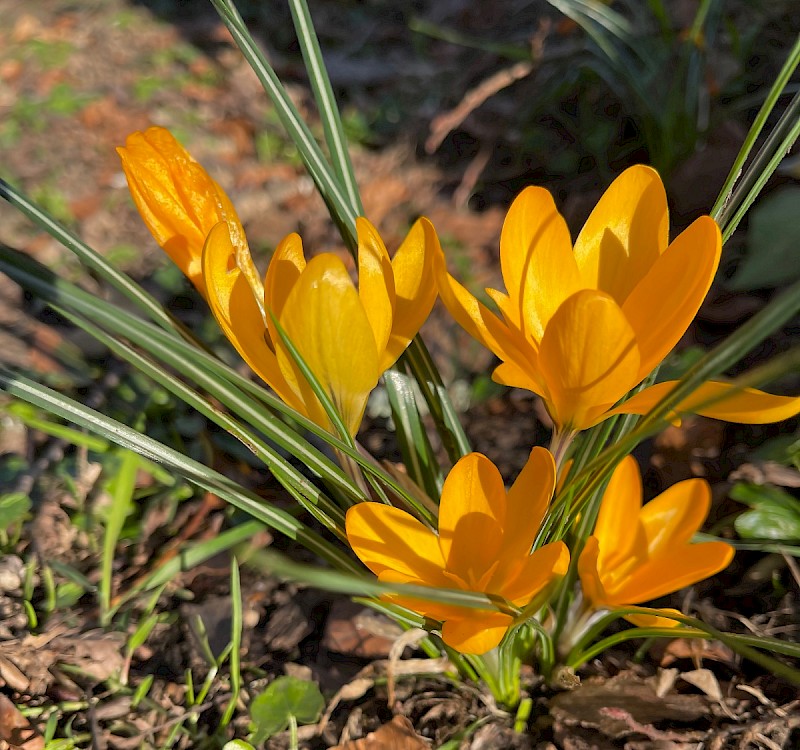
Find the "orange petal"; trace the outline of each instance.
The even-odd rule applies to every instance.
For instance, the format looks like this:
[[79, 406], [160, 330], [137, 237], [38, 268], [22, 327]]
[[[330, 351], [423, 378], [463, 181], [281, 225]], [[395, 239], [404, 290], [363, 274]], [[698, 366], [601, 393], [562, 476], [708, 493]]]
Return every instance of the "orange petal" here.
[[600, 569], [604, 571], [624, 563], [632, 564], [647, 559], [647, 541], [638, 518], [642, 507], [642, 483], [638, 465], [632, 456], [626, 456], [615, 469], [604, 493], [593, 534], [598, 541], [600, 549], [599, 562]]
[[503, 545], [504, 554], [511, 558], [528, 554], [551, 501], [555, 485], [555, 462], [551, 453], [543, 448], [534, 446], [525, 465], [507, 493]]
[[608, 596], [599, 572], [599, 557], [600, 551], [598, 539], [594, 536], [589, 536], [585, 544], [578, 561], [578, 572], [581, 582], [581, 588], [584, 596], [595, 608], [601, 608], [608, 603]]
[[652, 609], [653, 615], [646, 615], [642, 614], [636, 615], [625, 615], [624, 619], [638, 627], [649, 628], [669, 628], [678, 627], [682, 624], [678, 621], [664, 616], [660, 616], [656, 613], [673, 613], [679, 615], [683, 614], [679, 611], [671, 608]]
[[478, 584], [502, 553], [502, 530], [504, 526], [506, 506], [506, 493], [501, 475], [492, 462], [482, 454], [470, 453], [459, 460], [451, 470], [444, 483], [439, 510], [439, 542], [448, 571], [464, 580], [468, 587], [478, 588]]
[[[695, 413], [726, 421], [748, 424], [764, 424], [782, 421], [800, 413], [800, 397], [777, 396], [752, 388], [740, 389], [731, 384], [717, 381], [709, 381], [701, 386], [674, 409], [677, 413]], [[674, 388], [678, 381], [666, 381], [652, 386], [636, 394], [621, 405], [610, 410], [603, 417], [615, 414], [646, 414]], [[705, 402], [716, 398], [720, 399], [707, 406], [701, 406]]]
[[526, 341], [520, 332], [510, 328], [472, 295], [446, 271], [443, 254], [438, 253], [434, 265], [440, 297], [452, 316], [468, 333], [505, 362], [512, 362], [523, 370], [533, 369], [530, 364], [536, 360], [536, 349], [531, 343]]
[[390, 506], [375, 502], [362, 502], [348, 509], [345, 520], [345, 528], [349, 544], [361, 561], [374, 573], [380, 575], [386, 571], [393, 571], [405, 577], [390, 576], [391, 582], [420, 582], [429, 586], [450, 587], [441, 572], [444, 564], [436, 535], [419, 521], [406, 512]]
[[564, 576], [569, 566], [570, 555], [567, 547], [564, 542], [558, 541], [543, 546], [524, 558], [515, 576], [508, 580], [498, 582], [497, 575], [490, 585], [493, 592], [520, 606], [526, 605], [553, 580]]
[[475, 610], [468, 615], [460, 619], [449, 619], [444, 622], [442, 628], [442, 639], [449, 646], [464, 654], [483, 654], [498, 646], [511, 624], [512, 618], [508, 615], [498, 612], [484, 612], [480, 610]]
[[691, 544], [672, 549], [669, 555], [647, 562], [612, 589], [607, 589], [607, 594], [616, 604], [645, 602], [679, 590], [711, 576], [728, 566], [734, 555], [734, 548], [723, 542], [706, 542], [708, 543]]
[[635, 286], [643, 279], [668, 245], [668, 215], [665, 191], [658, 173], [650, 167], [638, 165], [628, 169], [618, 176], [605, 192], [587, 220], [575, 244], [575, 257], [585, 285], [606, 292], [621, 306]]
[[573, 295], [562, 304], [549, 323], [540, 347], [538, 363], [541, 375], [549, 390], [548, 410], [560, 428], [583, 429], [586, 425], [589, 410], [596, 407], [611, 406], [636, 384], [639, 373], [639, 356], [633, 331], [618, 305], [605, 293], [585, 289]]
[[581, 287], [581, 280], [573, 254], [569, 230], [564, 220], [557, 210], [551, 194], [545, 188], [527, 187], [513, 202], [504, 221], [500, 242], [500, 253], [502, 276], [508, 292], [509, 304], [505, 306], [505, 312], [517, 328], [540, 342], [549, 319], [562, 302]]
[[[265, 307], [276, 319], [280, 319], [287, 299], [290, 293], [306, 266], [301, 237], [295, 233], [291, 233], [281, 240], [271, 257], [264, 283]], [[271, 317], [268, 313], [267, 324], [271, 326]]]
[[381, 364], [382, 370], [390, 367], [397, 359], [417, 333], [431, 311], [437, 295], [436, 280], [433, 271], [434, 257], [442, 252], [436, 232], [430, 221], [423, 217], [414, 224], [392, 259], [396, 297], [391, 335]]
[[721, 250], [721, 234], [716, 222], [707, 215], [698, 219], [677, 238], [655, 262], [650, 270], [631, 292], [623, 306], [623, 311], [635, 330], [641, 357], [640, 372], [643, 379], [666, 356], [682, 337], [698, 310], [707, 293], [718, 267]]
[[220, 222], [210, 231], [202, 256], [202, 272], [207, 285], [207, 299], [212, 312], [226, 336], [251, 368], [255, 372], [276, 391], [282, 400], [302, 413], [306, 413], [303, 406], [286, 381], [279, 367], [275, 355], [269, 347], [265, 338], [266, 331], [261, 311], [246, 279], [234, 263], [235, 252], [226, 223]]
[[647, 539], [648, 554], [652, 558], [671, 554], [672, 549], [688, 544], [695, 533], [700, 529], [708, 514], [711, 503], [711, 492], [708, 483], [701, 479], [689, 479], [673, 485], [643, 507], [640, 516]]
[[388, 253], [381, 237], [371, 223], [362, 216], [356, 219], [358, 242], [358, 267], [359, 295], [373, 332], [377, 351], [382, 358], [391, 333], [395, 310], [395, 286], [392, 266]]
[[[279, 321], [293, 345], [328, 394], [351, 434], [355, 434], [360, 423], [369, 393], [375, 386], [380, 375], [374, 336], [359, 296], [342, 261], [332, 254], [320, 254], [310, 261], [290, 292]], [[301, 396], [310, 417], [327, 428], [327, 418], [297, 366], [283, 345], [275, 341], [280, 370]]]

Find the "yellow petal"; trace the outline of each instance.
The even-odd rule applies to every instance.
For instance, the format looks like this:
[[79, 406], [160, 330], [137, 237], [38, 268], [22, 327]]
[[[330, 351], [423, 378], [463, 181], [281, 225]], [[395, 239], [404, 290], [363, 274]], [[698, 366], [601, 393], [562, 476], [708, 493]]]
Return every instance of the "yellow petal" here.
[[[321, 254], [310, 261], [294, 285], [286, 301], [279, 321], [292, 344], [328, 394], [351, 434], [355, 434], [361, 421], [369, 392], [374, 388], [380, 375], [377, 352], [371, 327], [358, 294], [342, 261], [332, 254]], [[284, 375], [300, 395], [309, 416], [319, 424], [329, 428], [324, 411], [286, 349], [279, 341], [275, 341], [279, 364]]]
[[686, 545], [672, 549], [670, 555], [647, 562], [618, 584], [613, 590], [607, 589], [608, 596], [617, 604], [646, 602], [676, 591], [716, 574], [730, 564], [734, 554], [734, 548], [723, 542], [708, 542], [704, 543]]
[[[356, 219], [358, 242], [358, 270], [359, 295], [373, 332], [376, 348], [382, 360], [392, 328], [395, 311], [395, 284], [391, 261], [382, 239], [370, 222], [362, 217]], [[387, 369], [388, 365], [380, 370]]]
[[[280, 319], [287, 299], [290, 293], [306, 266], [301, 237], [295, 233], [291, 233], [281, 240], [274, 252], [269, 264], [264, 283], [265, 307], [276, 319]], [[271, 326], [271, 317], [268, 313], [267, 323]]]
[[640, 519], [647, 537], [648, 554], [652, 558], [671, 554], [672, 549], [689, 543], [694, 534], [700, 529], [708, 514], [711, 504], [711, 492], [708, 483], [701, 479], [689, 479], [673, 485], [643, 507], [640, 514]]
[[511, 360], [521, 365], [530, 359], [531, 354], [535, 355], [535, 346], [526, 341], [519, 331], [511, 329], [485, 306], [481, 303], [447, 272], [443, 254], [439, 253], [435, 259], [434, 266], [440, 297], [450, 313], [461, 326], [472, 336], [504, 361]]
[[642, 483], [638, 465], [632, 456], [626, 456], [615, 469], [603, 496], [593, 535], [598, 541], [600, 550], [599, 565], [602, 571], [611, 569], [618, 565], [630, 565], [645, 560], [647, 556], [647, 540], [639, 520], [642, 503]]
[[602, 608], [609, 601], [599, 571], [599, 557], [600, 551], [598, 539], [594, 536], [588, 536], [578, 561], [578, 572], [584, 597], [596, 608]]
[[303, 406], [286, 381], [279, 367], [275, 355], [269, 347], [265, 338], [266, 331], [260, 309], [247, 281], [234, 262], [236, 252], [231, 242], [228, 225], [221, 221], [210, 231], [202, 256], [202, 272], [207, 284], [207, 299], [212, 312], [226, 336], [251, 368], [255, 372], [276, 391], [280, 398], [297, 410], [305, 413]]
[[527, 187], [513, 202], [504, 221], [500, 242], [500, 256], [503, 279], [507, 289], [510, 304], [504, 306], [504, 311], [519, 329], [539, 343], [549, 320], [562, 302], [581, 287], [581, 280], [572, 250], [570, 234], [566, 223], [557, 210], [551, 194], [543, 188]]
[[[800, 397], [777, 396], [752, 388], [739, 389], [729, 383], [710, 381], [701, 386], [691, 395], [675, 408], [676, 413], [695, 413], [725, 421], [749, 424], [764, 424], [782, 421], [800, 413]], [[615, 414], [646, 414], [675, 387], [677, 381], [666, 381], [654, 385], [636, 394], [621, 405], [605, 413], [604, 418]], [[701, 406], [704, 402], [717, 398], [721, 399], [708, 406]]]
[[609, 186], [587, 220], [575, 244], [575, 257], [585, 285], [606, 292], [622, 305], [632, 290], [645, 276], [668, 245], [668, 217], [666, 197], [661, 179], [656, 171], [647, 166], [637, 165], [626, 170]]
[[549, 323], [540, 347], [538, 363], [541, 375], [549, 390], [550, 401], [547, 405], [553, 419], [562, 428], [583, 429], [586, 425], [589, 409], [612, 405], [637, 383], [639, 372], [639, 356], [633, 331], [618, 305], [606, 294], [586, 289], [573, 295], [562, 304]]
[[564, 542], [558, 541], [543, 546], [524, 558], [516, 574], [511, 578], [504, 581], [497, 581], [498, 585], [492, 582], [492, 592], [499, 595], [520, 606], [525, 606], [538, 594], [555, 579], [563, 577], [566, 573], [569, 566], [570, 557], [568, 548]]
[[507, 631], [511, 623], [511, 616], [498, 612], [485, 612], [476, 609], [473, 614], [466, 615], [461, 619], [448, 619], [443, 623], [442, 632], [442, 639], [449, 646], [464, 654], [484, 654], [497, 646]]
[[[362, 502], [348, 509], [345, 519], [345, 528], [349, 544], [361, 561], [377, 576], [391, 570], [429, 586], [449, 586], [441, 573], [444, 564], [436, 535], [410, 514], [394, 507], [374, 502]], [[393, 582], [410, 582], [406, 579], [393, 577]]]
[[660, 608], [651, 610], [655, 614], [649, 615], [642, 614], [638, 615], [625, 615], [624, 619], [638, 627], [647, 628], [665, 628], [678, 627], [682, 624], [678, 621], [665, 616], [660, 616], [656, 613], [673, 613], [679, 615], [683, 614], [679, 611], [671, 608]]
[[396, 297], [391, 335], [381, 365], [382, 369], [386, 369], [393, 364], [418, 332], [430, 313], [437, 295], [436, 281], [433, 271], [434, 257], [442, 252], [436, 232], [430, 221], [423, 217], [414, 224], [392, 259]]
[[165, 128], [153, 127], [146, 131], [131, 134], [126, 140], [126, 146], [117, 149], [135, 203], [145, 223], [158, 243], [204, 295], [205, 289], [201, 272], [201, 255], [205, 240], [212, 227], [222, 220], [241, 226], [236, 212], [226, 195], [217, 184]]
[[552, 498], [555, 485], [555, 462], [551, 453], [543, 448], [534, 446], [525, 465], [508, 492], [506, 500], [503, 547], [504, 555], [512, 558], [528, 554]]
[[502, 552], [501, 548], [506, 506], [506, 493], [501, 474], [489, 459], [478, 453], [471, 453], [459, 460], [451, 470], [444, 483], [439, 510], [439, 539], [443, 557], [448, 571], [462, 579], [468, 588], [479, 588], [479, 584]]
[[707, 294], [719, 263], [721, 248], [721, 234], [716, 222], [707, 215], [698, 219], [677, 238], [655, 262], [650, 270], [631, 292], [622, 307], [625, 314], [635, 331], [641, 358], [640, 370], [642, 379], [663, 359], [682, 337]]

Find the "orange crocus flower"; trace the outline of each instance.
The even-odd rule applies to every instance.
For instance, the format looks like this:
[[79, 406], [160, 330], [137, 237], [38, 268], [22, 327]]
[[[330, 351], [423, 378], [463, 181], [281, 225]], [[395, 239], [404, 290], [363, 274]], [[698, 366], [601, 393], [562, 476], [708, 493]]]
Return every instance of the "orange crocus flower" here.
[[[578, 561], [578, 569], [584, 596], [595, 609], [606, 609], [639, 604], [661, 597], [714, 575], [728, 566], [734, 556], [734, 547], [724, 542], [691, 543], [691, 539], [704, 522], [710, 509], [711, 495], [709, 484], [701, 479], [690, 479], [677, 483], [643, 506], [641, 477], [636, 461], [629, 455], [617, 467], [604, 494], [593, 534], [588, 539]], [[675, 626], [676, 621], [656, 616], [630, 615], [625, 618], [639, 626]]]
[[[494, 315], [447, 272], [443, 255], [438, 256], [436, 268], [441, 298], [457, 322], [503, 361], [492, 374], [497, 382], [530, 390], [541, 396], [558, 429], [565, 432], [587, 429], [615, 413], [647, 413], [676, 383], [662, 383], [645, 390], [615, 408], [616, 404], [651, 372], [679, 341], [706, 295], [719, 264], [722, 238], [717, 224], [708, 216], [701, 217], [669, 244], [667, 201], [659, 174], [647, 166], [633, 166], [620, 175], [600, 198], [573, 246], [568, 229], [548, 190], [529, 186], [515, 200], [507, 213], [500, 240], [500, 262], [507, 293], [486, 289], [502, 315]], [[710, 417], [753, 423], [779, 421], [800, 412], [800, 398], [774, 396], [748, 388], [704, 408], [700, 404], [732, 389], [727, 383], [707, 382], [701, 391], [675, 407], [677, 412], [696, 410]]]
[[276, 248], [263, 283], [255, 267], [240, 220], [226, 194], [166, 129], [155, 127], [128, 137], [125, 147], [118, 149], [134, 200], [151, 233], [206, 298], [223, 331], [249, 365], [290, 406], [332, 432], [327, 415], [274, 328], [276, 320], [332, 400], [351, 435], [358, 431], [368, 396], [383, 372], [397, 360], [429, 314], [437, 294], [431, 266], [436, 252], [441, 252], [434, 228], [424, 217], [415, 223], [392, 260], [377, 230], [364, 217], [357, 220], [359, 286], [357, 290], [341, 258], [324, 252], [306, 263], [300, 237], [291, 233]]
[[[549, 451], [538, 447], [533, 449], [526, 465], [507, 493], [500, 473], [489, 459], [478, 453], [471, 453], [459, 460], [447, 476], [442, 490], [437, 534], [404, 510], [375, 502], [364, 502], [350, 508], [346, 516], [346, 530], [349, 543], [356, 554], [380, 581], [481, 592], [501, 597], [522, 608], [568, 571], [569, 555], [566, 545], [559, 540], [531, 552], [531, 548], [550, 502], [555, 484], [555, 462]], [[494, 610], [473, 609], [392, 595], [390, 600], [442, 623], [442, 637], [445, 643], [463, 653], [482, 654], [497, 646], [512, 623], [512, 615]]]

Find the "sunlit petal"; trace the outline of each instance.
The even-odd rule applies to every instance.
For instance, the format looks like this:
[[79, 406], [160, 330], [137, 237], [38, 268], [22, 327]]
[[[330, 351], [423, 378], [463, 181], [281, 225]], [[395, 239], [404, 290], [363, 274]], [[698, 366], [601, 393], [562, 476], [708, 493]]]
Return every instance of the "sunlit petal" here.
[[495, 579], [491, 585], [494, 592], [520, 606], [524, 606], [555, 579], [563, 577], [568, 570], [570, 557], [568, 548], [564, 542], [558, 541], [546, 545], [534, 551], [531, 555], [524, 557], [516, 575], [512, 578], [502, 582]]
[[[348, 509], [345, 521], [346, 531], [351, 548], [364, 564], [378, 576], [385, 571], [392, 571], [430, 586], [450, 587], [441, 572], [445, 564], [439, 548], [437, 535], [405, 511], [377, 502], [362, 502]], [[395, 576], [390, 579], [394, 582], [412, 582]]]
[[707, 293], [718, 267], [721, 250], [721, 234], [716, 222], [707, 215], [698, 219], [676, 239], [652, 266], [650, 270], [631, 292], [623, 305], [623, 311], [635, 331], [641, 357], [640, 369], [642, 377], [646, 376], [675, 346], [689, 326]]
[[606, 404], [610, 406], [636, 384], [639, 373], [639, 356], [634, 333], [618, 305], [605, 293], [585, 289], [573, 295], [562, 304], [549, 323], [540, 348], [538, 361], [541, 373], [550, 390], [549, 411], [559, 425], [579, 429], [584, 429], [588, 410], [594, 406]]
[[287, 299], [290, 293], [306, 266], [301, 237], [295, 233], [291, 233], [281, 240], [271, 257], [264, 283], [265, 301], [265, 306], [269, 314], [267, 322], [271, 326], [271, 316], [280, 319]]
[[647, 538], [648, 555], [653, 559], [663, 555], [669, 555], [674, 547], [684, 544], [688, 544], [707, 516], [711, 506], [711, 490], [707, 482], [700, 479], [689, 479], [673, 485], [643, 507], [640, 514], [640, 519]]
[[606, 292], [622, 305], [635, 286], [643, 279], [668, 245], [668, 215], [665, 191], [658, 173], [650, 167], [637, 164], [623, 172], [607, 189], [595, 207], [579, 235], [575, 245], [575, 256], [585, 286]]
[[653, 615], [637, 614], [624, 615], [624, 619], [630, 622], [637, 627], [648, 628], [666, 628], [677, 627], [682, 624], [678, 621], [665, 616], [660, 616], [654, 613], [673, 613], [678, 615], [682, 614], [677, 610], [665, 607], [661, 609], [652, 609]]
[[497, 646], [502, 639], [511, 623], [511, 616], [498, 612], [480, 612], [480, 615], [463, 617], [462, 619], [448, 619], [443, 623], [442, 632], [442, 638], [446, 644], [464, 654], [484, 654]]
[[514, 201], [508, 211], [501, 234], [500, 245], [501, 268], [510, 303], [505, 310], [518, 329], [533, 337], [536, 342], [541, 341], [546, 324], [560, 304], [581, 287], [580, 275], [573, 255], [569, 231], [565, 221], [558, 212], [549, 190], [528, 186]]
[[441, 250], [436, 232], [431, 222], [423, 217], [414, 224], [392, 259], [395, 288], [395, 299], [394, 316], [391, 334], [381, 364], [381, 369], [386, 369], [394, 363], [417, 333], [431, 311], [437, 295], [436, 279], [433, 270], [434, 257], [441, 254]]
[[363, 217], [359, 217], [356, 221], [358, 240], [358, 266], [359, 296], [373, 331], [377, 351], [382, 354], [389, 340], [395, 313], [395, 284], [392, 266], [388, 253], [381, 237], [371, 223]]
[[208, 303], [218, 323], [227, 337], [254, 372], [270, 385], [287, 404], [305, 414], [303, 405], [286, 381], [276, 359], [265, 338], [266, 331], [260, 309], [249, 284], [235, 264], [235, 252], [226, 223], [220, 222], [210, 231], [202, 256], [202, 272], [207, 284]]
[[[360, 423], [369, 393], [375, 386], [380, 374], [374, 336], [359, 296], [342, 261], [332, 254], [323, 254], [312, 259], [297, 280], [286, 301], [279, 321], [293, 345], [330, 397], [351, 434], [355, 434]], [[313, 419], [324, 425], [325, 421], [315, 396], [285, 347], [275, 341], [280, 368], [288, 381], [294, 384]]]

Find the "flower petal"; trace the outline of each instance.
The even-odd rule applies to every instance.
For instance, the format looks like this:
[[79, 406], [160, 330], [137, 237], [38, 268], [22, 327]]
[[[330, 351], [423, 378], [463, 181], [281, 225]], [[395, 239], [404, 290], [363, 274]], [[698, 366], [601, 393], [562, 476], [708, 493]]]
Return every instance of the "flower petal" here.
[[562, 302], [581, 287], [581, 280], [572, 250], [570, 234], [566, 223], [557, 210], [550, 192], [543, 188], [528, 187], [519, 194], [510, 207], [503, 225], [500, 242], [500, 256], [503, 279], [508, 291], [509, 303], [503, 307], [516, 327], [537, 342], [541, 341], [547, 322]]
[[679, 610], [668, 608], [652, 609], [653, 615], [637, 614], [624, 615], [624, 619], [638, 627], [649, 628], [666, 628], [679, 627], [682, 623], [668, 617], [660, 616], [656, 613], [672, 613], [680, 615], [683, 614]]
[[707, 481], [700, 479], [689, 479], [673, 485], [643, 507], [639, 516], [647, 538], [648, 555], [652, 559], [665, 555], [670, 555], [674, 549], [689, 543], [694, 534], [699, 530], [708, 515], [711, 504], [711, 491]]
[[698, 219], [677, 238], [655, 262], [649, 271], [630, 293], [622, 308], [635, 331], [641, 358], [640, 373], [643, 378], [671, 351], [683, 335], [696, 314], [710, 287], [718, 266], [721, 252], [721, 234], [716, 222], [707, 215]]
[[525, 465], [507, 493], [504, 526], [503, 549], [505, 555], [511, 558], [528, 554], [550, 503], [555, 486], [555, 461], [549, 450], [534, 446]]
[[408, 513], [394, 507], [375, 502], [362, 502], [348, 509], [345, 520], [345, 527], [349, 544], [361, 561], [377, 576], [387, 571], [394, 571], [405, 577], [390, 576], [387, 580], [395, 582], [420, 582], [429, 586], [450, 587], [442, 572], [444, 564], [436, 534]]
[[629, 576], [612, 589], [607, 588], [606, 591], [611, 601], [616, 604], [645, 602], [679, 590], [711, 576], [726, 568], [733, 558], [734, 548], [723, 542], [707, 542], [687, 545], [677, 548], [672, 548], [670, 554], [648, 562], [638, 568]]
[[498, 646], [511, 624], [512, 619], [509, 615], [498, 612], [486, 612], [474, 609], [474, 613], [459, 619], [449, 619], [444, 622], [442, 628], [442, 639], [449, 646], [464, 654], [483, 654]]
[[264, 284], [265, 306], [268, 313], [267, 325], [272, 325], [270, 313], [277, 319], [281, 317], [287, 298], [306, 266], [301, 237], [295, 233], [291, 233], [282, 239], [276, 248], [270, 260]]
[[386, 369], [393, 364], [418, 332], [430, 313], [437, 295], [436, 280], [433, 271], [434, 257], [442, 252], [436, 232], [430, 221], [423, 217], [414, 224], [392, 259], [396, 297], [391, 335], [381, 365], [382, 369]]
[[146, 225], [158, 243], [201, 292], [205, 295], [205, 287], [201, 272], [201, 255], [205, 240], [212, 227], [222, 220], [241, 226], [235, 210], [224, 192], [217, 184], [165, 128], [152, 127], [144, 132], [136, 132], [127, 137], [125, 146], [117, 149], [135, 203]]
[[[369, 393], [375, 386], [380, 375], [374, 336], [359, 296], [342, 261], [332, 254], [322, 254], [313, 258], [297, 280], [286, 301], [279, 321], [293, 345], [329, 395], [351, 434], [355, 434], [360, 424]], [[303, 400], [310, 418], [327, 427], [327, 417], [296, 364], [283, 345], [276, 340], [276, 351], [281, 370]]]
[[478, 582], [497, 561], [500, 554], [506, 507], [506, 493], [501, 475], [493, 463], [481, 453], [471, 453], [459, 460], [451, 470], [444, 482], [439, 511], [439, 543], [448, 571], [462, 579], [468, 587], [478, 589]]
[[658, 173], [650, 167], [637, 165], [626, 170], [614, 180], [598, 202], [581, 231], [575, 245], [575, 257], [585, 285], [605, 292], [622, 305], [635, 286], [643, 279], [668, 245], [668, 215], [665, 191]]
[[[392, 328], [395, 311], [395, 286], [392, 265], [387, 251], [382, 239], [377, 231], [369, 221], [362, 217], [357, 217], [356, 222], [358, 241], [358, 269], [359, 295], [373, 332], [376, 348], [382, 359]], [[382, 371], [387, 368], [381, 367]]]
[[236, 251], [231, 241], [228, 224], [220, 221], [209, 233], [202, 255], [202, 271], [207, 287], [207, 299], [212, 312], [224, 333], [253, 371], [272, 387], [288, 405], [305, 414], [303, 405], [285, 379], [276, 359], [265, 338], [266, 332], [261, 311], [246, 278], [234, 264]]
[[582, 290], [573, 295], [562, 304], [549, 323], [540, 347], [538, 365], [549, 390], [550, 401], [547, 405], [553, 419], [561, 428], [584, 429], [589, 410], [595, 407], [611, 406], [637, 383], [639, 372], [639, 356], [633, 331], [618, 305], [607, 294], [591, 290]]
[[520, 606], [525, 606], [552, 581], [565, 575], [569, 566], [570, 555], [566, 544], [562, 541], [557, 541], [543, 546], [524, 558], [514, 577], [492, 586], [491, 591]]
[[594, 536], [588, 536], [578, 561], [578, 572], [584, 597], [596, 608], [601, 608], [609, 602], [599, 570], [599, 559], [600, 549], [598, 539]]
[[639, 520], [639, 516], [642, 506], [642, 485], [640, 472], [635, 459], [631, 456], [626, 456], [615, 469], [604, 493], [593, 534], [598, 541], [600, 549], [599, 564], [602, 570], [609, 570], [619, 565], [634, 564], [647, 560], [647, 540]]
[[[782, 421], [800, 413], [800, 397], [779, 396], [751, 388], [740, 389], [729, 383], [710, 381], [701, 386], [691, 395], [675, 407], [675, 412], [684, 412], [695, 413], [720, 420], [748, 424], [764, 424]], [[608, 411], [602, 418], [616, 414], [644, 414], [648, 412], [674, 388], [678, 381], [667, 381], [653, 385], [636, 394], [619, 406]], [[713, 399], [721, 399], [706, 407], [701, 404]]]

